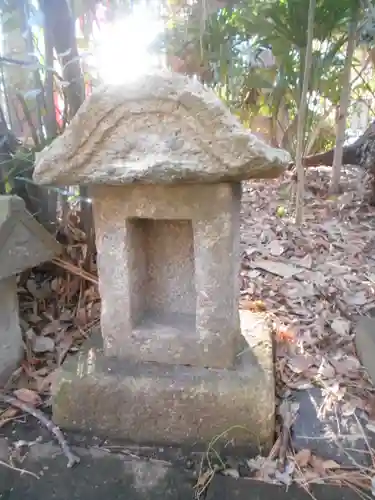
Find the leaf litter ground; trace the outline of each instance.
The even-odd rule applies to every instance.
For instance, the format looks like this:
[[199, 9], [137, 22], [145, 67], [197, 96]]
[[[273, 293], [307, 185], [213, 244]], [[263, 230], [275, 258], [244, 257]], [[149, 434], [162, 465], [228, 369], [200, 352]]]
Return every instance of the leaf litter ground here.
[[[326, 405], [345, 400], [349, 412], [359, 410], [366, 416], [370, 426], [375, 417], [375, 400], [372, 386], [356, 355], [353, 339], [353, 321], [357, 315], [369, 314], [374, 305], [375, 273], [375, 210], [364, 202], [363, 180], [358, 170], [345, 170], [342, 181], [343, 194], [333, 198], [328, 195], [330, 170], [321, 168], [308, 170], [306, 181], [305, 222], [302, 228], [297, 228], [292, 220], [294, 186], [289, 173], [275, 181], [244, 184], [241, 236], [242, 254], [240, 307], [264, 312], [272, 322], [276, 343], [276, 371], [280, 421], [278, 427], [278, 436], [270, 456], [248, 461], [247, 467], [254, 478], [285, 484], [294, 481], [307, 488], [309, 483], [323, 480], [372, 490], [372, 471], [342, 469], [336, 462], [317, 457], [309, 450], [301, 450], [295, 455], [290, 446], [290, 434], [297, 408], [286, 400], [290, 390], [320, 386], [326, 390]], [[80, 230], [77, 217], [73, 212], [59, 232], [59, 239], [65, 246], [65, 254], [59, 259], [19, 276], [19, 294], [25, 346], [25, 360], [10, 381], [8, 389], [15, 389], [14, 396], [34, 408], [48, 395], [55, 371], [68, 355], [76, 353], [93, 328], [99, 321], [100, 307], [95, 256], [89, 255], [85, 234]], [[204, 478], [210, 478], [217, 471], [236, 477], [239, 471], [221, 464], [206, 468], [197, 483], [197, 492], [201, 494], [207, 485]], [[11, 407], [5, 410], [0, 417], [0, 427], [17, 417], [19, 409]]]

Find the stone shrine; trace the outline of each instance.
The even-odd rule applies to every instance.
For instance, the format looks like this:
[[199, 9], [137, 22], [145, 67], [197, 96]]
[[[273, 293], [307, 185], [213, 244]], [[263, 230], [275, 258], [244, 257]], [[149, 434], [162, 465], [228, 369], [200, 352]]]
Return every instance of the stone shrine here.
[[235, 443], [269, 447], [273, 441], [275, 405], [272, 343], [265, 319], [246, 311], [238, 312], [239, 293], [241, 180], [274, 178], [282, 173], [290, 158], [286, 152], [269, 147], [247, 131], [229, 112], [213, 92], [191, 78], [161, 70], [130, 84], [101, 87], [84, 103], [66, 131], [38, 156], [34, 176], [36, 182], [49, 185], [85, 184], [90, 187], [93, 204], [98, 260], [99, 286], [102, 301], [101, 334], [93, 333], [84, 353], [65, 362], [54, 385], [54, 421], [66, 428], [84, 429], [141, 443], [182, 444], [205, 443], [236, 425]]
[[16, 196], [0, 195], [0, 202], [0, 384], [3, 385], [18, 366], [24, 354], [24, 348], [19, 317], [17, 289], [17, 274], [51, 259], [59, 254], [61, 250], [60, 246], [50, 233], [26, 210], [24, 201]]

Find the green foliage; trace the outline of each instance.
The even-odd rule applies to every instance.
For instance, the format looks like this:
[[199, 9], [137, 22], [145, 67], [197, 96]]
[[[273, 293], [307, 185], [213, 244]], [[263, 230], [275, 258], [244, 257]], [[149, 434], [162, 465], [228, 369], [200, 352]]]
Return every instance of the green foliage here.
[[[202, 28], [202, 22], [192, 17], [187, 21], [176, 21], [163, 40], [167, 50], [184, 59], [197, 58], [196, 64], [190, 64], [191, 68], [208, 67], [212, 69], [213, 79], [206, 82], [215, 88], [217, 92], [245, 122], [251, 122], [251, 115], [261, 114], [272, 117], [274, 130], [281, 114], [288, 114], [290, 125], [295, 119], [300, 99], [307, 35], [307, 16], [309, 0], [242, 0], [235, 8], [225, 9], [210, 16]], [[359, 0], [318, 0], [316, 7], [312, 69], [312, 75], [309, 87], [309, 104], [308, 118], [314, 126], [322, 120], [326, 102], [331, 106], [337, 105], [340, 99], [341, 79], [344, 63], [348, 23], [354, 11], [360, 8]], [[273, 67], [265, 67], [261, 60], [265, 49], [270, 49], [274, 58]], [[357, 82], [356, 87], [358, 91], [363, 83]], [[293, 152], [293, 139], [289, 145]], [[306, 127], [308, 132], [313, 129]]]

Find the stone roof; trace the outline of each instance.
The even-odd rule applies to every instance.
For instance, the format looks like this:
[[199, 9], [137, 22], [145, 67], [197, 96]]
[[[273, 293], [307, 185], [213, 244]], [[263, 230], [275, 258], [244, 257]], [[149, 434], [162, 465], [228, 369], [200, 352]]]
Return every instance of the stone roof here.
[[118, 184], [147, 183], [166, 184], [188, 182], [223, 182], [273, 178], [281, 174], [290, 160], [289, 153], [270, 147], [245, 129], [213, 92], [194, 79], [164, 70], [152, 73], [130, 83], [100, 87], [86, 100], [66, 130], [49, 146], [37, 155], [34, 179], [37, 183], [51, 185], [94, 184]]
[[1, 195], [0, 198], [0, 279], [12, 276], [27, 269], [49, 260], [61, 253], [61, 247], [52, 235], [26, 210], [24, 201], [20, 198], [16, 196]]

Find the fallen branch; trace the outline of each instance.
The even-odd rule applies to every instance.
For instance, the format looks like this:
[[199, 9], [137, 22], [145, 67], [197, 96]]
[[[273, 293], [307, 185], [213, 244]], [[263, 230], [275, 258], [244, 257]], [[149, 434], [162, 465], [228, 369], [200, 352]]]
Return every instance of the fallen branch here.
[[279, 408], [279, 413], [281, 417], [282, 421], [282, 427], [280, 437], [279, 457], [278, 460], [279, 470], [283, 472], [285, 470], [286, 460], [287, 453], [290, 439], [291, 428], [293, 423], [295, 419], [295, 415], [293, 411], [292, 405], [290, 401], [284, 400], [281, 404]]
[[60, 429], [49, 419], [40, 411], [30, 406], [16, 398], [15, 397], [3, 394], [0, 394], [0, 401], [22, 410], [22, 411], [31, 415], [43, 424], [55, 437], [59, 443], [63, 453], [67, 458], [68, 462], [67, 466], [69, 469], [80, 462], [80, 458], [72, 453], [69, 446]]
[[96, 285], [98, 284], [98, 278], [92, 274], [75, 265], [70, 262], [65, 261], [62, 259], [58, 258], [54, 258], [52, 261], [53, 263], [67, 271], [84, 279]]
[[19, 472], [21, 475], [24, 474], [29, 475], [35, 478], [36, 479], [40, 479], [40, 477], [36, 474], [26, 469], [19, 468], [9, 464], [8, 463], [1, 460], [0, 461], [0, 465], [12, 470]]

